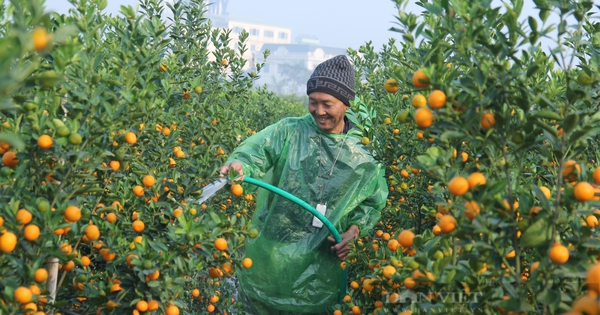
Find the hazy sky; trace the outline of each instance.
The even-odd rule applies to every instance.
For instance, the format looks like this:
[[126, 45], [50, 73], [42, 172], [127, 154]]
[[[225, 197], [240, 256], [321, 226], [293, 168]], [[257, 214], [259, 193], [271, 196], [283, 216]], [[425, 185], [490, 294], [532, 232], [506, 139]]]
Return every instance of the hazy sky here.
[[[375, 48], [379, 48], [388, 41], [390, 37], [400, 38], [399, 34], [388, 30], [394, 25], [394, 15], [398, 13], [392, 0], [311, 0], [293, 1], [271, 0], [228, 0], [227, 11], [231, 16], [259, 21], [292, 29], [292, 43], [298, 35], [312, 35], [317, 37], [322, 45], [340, 48], [352, 47], [356, 49], [368, 41], [372, 41]], [[67, 0], [46, 0], [46, 9], [65, 14], [71, 6]], [[120, 5], [130, 5], [136, 7], [138, 0], [108, 0], [108, 5], [105, 11], [114, 14], [118, 14]], [[419, 7], [411, 5], [413, 9], [420, 11]]]
[[[292, 29], [292, 43], [300, 35], [313, 35], [319, 39], [321, 45], [345, 49], [349, 47], [357, 49], [367, 41], [372, 41], [376, 51], [391, 38], [395, 38], [401, 42], [400, 34], [388, 30], [395, 25], [397, 10], [392, 0], [310, 0], [294, 1], [272, 0], [225, 0], [227, 4], [226, 11], [230, 16], [242, 18]], [[137, 6], [138, 0], [108, 0], [108, 5], [104, 12], [112, 14], [119, 14], [120, 6], [125, 5]], [[46, 0], [46, 6], [48, 10], [66, 13], [71, 6], [67, 0]], [[520, 19], [527, 25], [526, 18], [531, 15], [537, 18], [538, 10], [534, 8], [533, 1], [527, 0], [524, 4], [524, 8]], [[406, 10], [419, 15], [424, 9], [414, 4], [416, 1], [409, 0]], [[542, 39], [544, 49], [557, 46], [551, 40]], [[552, 14], [549, 19], [549, 23], [557, 24], [556, 15]], [[502, 0], [493, 0], [492, 5], [502, 7]], [[594, 8], [595, 18], [598, 19], [598, 9]]]

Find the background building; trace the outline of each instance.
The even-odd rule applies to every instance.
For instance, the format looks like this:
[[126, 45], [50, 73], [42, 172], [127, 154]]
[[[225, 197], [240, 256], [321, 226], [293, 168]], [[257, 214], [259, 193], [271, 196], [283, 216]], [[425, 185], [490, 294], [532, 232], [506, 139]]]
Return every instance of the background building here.
[[250, 72], [254, 70], [256, 64], [264, 62], [264, 51], [269, 50], [270, 54], [263, 69], [262, 68], [256, 85], [267, 85], [268, 89], [277, 93], [286, 95], [293, 94], [304, 95], [306, 91], [306, 83], [315, 67], [323, 61], [340, 54], [345, 54], [345, 49], [321, 46], [317, 37], [310, 35], [298, 35], [292, 44], [292, 29], [248, 19], [229, 16], [227, 9], [228, 0], [214, 0], [208, 3], [207, 18], [211, 20], [213, 27], [231, 29], [231, 38], [230, 47], [237, 50], [237, 45], [239, 37], [243, 30], [249, 33], [246, 43], [247, 50], [243, 56], [248, 61], [245, 70]]

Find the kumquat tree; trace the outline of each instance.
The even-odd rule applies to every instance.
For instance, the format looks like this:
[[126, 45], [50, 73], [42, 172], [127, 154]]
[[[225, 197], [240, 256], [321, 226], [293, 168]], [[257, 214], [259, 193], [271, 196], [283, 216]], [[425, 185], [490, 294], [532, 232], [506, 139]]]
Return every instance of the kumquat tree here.
[[256, 65], [253, 73], [243, 73], [246, 35], [241, 37], [236, 50], [229, 48], [229, 31], [214, 29], [204, 17], [205, 8], [202, 3], [170, 4], [153, 0], [139, 2], [139, 10], [123, 6], [119, 16], [104, 15], [105, 1], [71, 1], [73, 7], [68, 14], [44, 13], [42, 1], [13, 1], [0, 7], [2, 14], [0, 46], [0, 153], [2, 160], [0, 183], [0, 314], [112, 314], [151, 313], [171, 314], [226, 312], [235, 303], [232, 284], [224, 280], [240, 268], [249, 268], [253, 261], [239, 251], [245, 238], [254, 236], [245, 228], [254, 205], [252, 194], [245, 194], [238, 186], [202, 204], [194, 202], [231, 151], [245, 138], [287, 114], [304, 111], [304, 105], [290, 99], [281, 99], [261, 88], [253, 91], [252, 86], [262, 65]]
[[[267, 60], [245, 71], [246, 31], [232, 50], [229, 30], [212, 28], [202, 1], [175, 2], [140, 0], [138, 9], [123, 5], [117, 16], [105, 14], [106, 0], [72, 1], [68, 14], [45, 13], [42, 0], [14, 0], [0, 6], [0, 235], [0, 314], [243, 314], [236, 293], [235, 273], [242, 268], [252, 268], [253, 258], [244, 256], [244, 242], [259, 233], [247, 227], [255, 206], [255, 190], [230, 179], [226, 189], [201, 204], [196, 201], [239, 142], [281, 118], [306, 114], [305, 104], [295, 99], [278, 96], [254, 84]], [[398, 10], [390, 42], [378, 50], [369, 43], [347, 51], [357, 70], [357, 96], [349, 115], [362, 134], [362, 143], [385, 168], [390, 193], [376, 228], [352, 244], [352, 251], [340, 267], [349, 269], [347, 294], [330, 314], [600, 314], [600, 234], [597, 227], [600, 214], [600, 113], [600, 25], [598, 4], [591, 1], [561, 0], [508, 1], [474, 0], [423, 0], [417, 3], [423, 12], [406, 12], [406, 0], [395, 0]]]

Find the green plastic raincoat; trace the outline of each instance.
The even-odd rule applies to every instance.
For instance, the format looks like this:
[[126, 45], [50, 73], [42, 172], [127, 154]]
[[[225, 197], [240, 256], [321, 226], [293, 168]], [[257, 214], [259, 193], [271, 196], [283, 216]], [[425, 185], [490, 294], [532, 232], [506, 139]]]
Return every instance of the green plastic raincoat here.
[[[359, 227], [362, 235], [366, 234], [380, 218], [380, 211], [385, 205], [388, 191], [383, 169], [363, 147], [358, 138], [350, 135], [324, 133], [318, 128], [311, 115], [301, 117], [287, 118], [264, 129], [246, 140], [231, 155], [228, 162], [237, 161], [242, 163], [245, 175], [267, 182], [296, 196], [315, 207], [318, 203], [326, 204], [326, 216], [341, 234], [354, 224]], [[240, 289], [247, 297], [282, 313], [304, 313], [323, 312], [336, 303], [340, 288], [341, 274], [340, 261], [330, 248], [333, 244], [327, 240], [330, 231], [324, 226], [320, 228], [313, 227], [313, 215], [288, 199], [260, 189], [251, 226], [259, 231], [258, 237], [247, 241], [245, 255], [255, 261], [252, 267], [239, 273]], [[266, 312], [257, 307], [258, 312]]]

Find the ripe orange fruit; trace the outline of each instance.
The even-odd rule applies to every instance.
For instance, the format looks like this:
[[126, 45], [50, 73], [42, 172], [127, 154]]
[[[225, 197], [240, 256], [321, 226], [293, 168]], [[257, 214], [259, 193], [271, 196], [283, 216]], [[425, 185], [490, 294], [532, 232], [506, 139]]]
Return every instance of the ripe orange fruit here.
[[390, 279], [395, 272], [396, 274], [396, 268], [393, 266], [389, 265], [383, 268], [382, 274], [385, 278]]
[[80, 259], [83, 266], [87, 266], [86, 267], [90, 265], [91, 263], [91, 261], [89, 257], [87, 256], [82, 256]]
[[106, 248], [102, 248], [100, 252], [101, 255], [105, 261], [113, 261], [116, 257], [116, 253], [112, 252], [110, 252], [110, 249]]
[[61, 251], [66, 255], [70, 255], [72, 252], [72, 247], [69, 243], [65, 242], [66, 243], [62, 243], [59, 249]]
[[589, 228], [594, 228], [599, 225], [597, 224], [599, 223], [598, 218], [594, 215], [588, 215], [585, 220]]
[[600, 166], [599, 166], [594, 170], [593, 175], [594, 183], [596, 184], [600, 184]]
[[14, 292], [14, 299], [18, 301], [20, 304], [24, 304], [29, 302], [33, 299], [33, 295], [30, 289], [26, 287], [22, 286], [17, 288]]
[[485, 175], [480, 172], [474, 172], [469, 175], [467, 179], [468, 183], [468, 186], [470, 190], [474, 189], [477, 186], [485, 185], [486, 184], [486, 180]]
[[433, 113], [430, 108], [424, 107], [423, 107], [416, 110], [414, 116], [414, 120], [417, 126], [423, 128], [427, 128], [431, 126], [433, 122]]
[[389, 250], [394, 252], [398, 249], [400, 245], [398, 241], [395, 239], [391, 239], [387, 244], [387, 246]]
[[142, 182], [144, 186], [148, 187], [152, 187], [155, 183], [156, 182], [155, 178], [151, 175], [147, 175], [143, 178]]
[[227, 250], [228, 248], [228, 243], [226, 239], [224, 238], [218, 238], [214, 241], [214, 245], [217, 250], [222, 251]]
[[569, 314], [600, 314], [600, 305], [596, 299], [596, 297], [589, 294], [584, 294], [575, 300], [572, 305]]
[[534, 275], [533, 274], [535, 271], [539, 266], [540, 262], [539, 261], [535, 261], [537, 262], [532, 263], [530, 269], [530, 275]]
[[44, 134], [39, 137], [37, 142], [39, 147], [43, 149], [50, 149], [53, 145], [53, 140], [51, 136], [46, 134]]
[[135, 133], [130, 131], [125, 134], [125, 141], [130, 144], [135, 144], [137, 141], [137, 137]]
[[341, 310], [337, 309], [333, 312], [333, 315], [341, 315], [343, 314]]
[[409, 174], [407, 170], [403, 169], [401, 171], [401, 176], [407, 178], [409, 177]]
[[351, 310], [351, 314], [356, 315], [360, 315], [361, 313], [361, 308], [359, 306], [355, 305], [356, 306], [353, 306]]
[[425, 96], [421, 94], [416, 94], [412, 99], [412, 106], [416, 108], [421, 108], [426, 106], [427, 102], [427, 100]]
[[550, 258], [554, 263], [559, 264], [563, 264], [567, 262], [569, 258], [569, 250], [563, 245], [558, 242], [556, 242], [550, 250], [549, 254]]
[[15, 218], [18, 223], [19, 221], [22, 226], [27, 224], [31, 222], [33, 217], [32, 218], [32, 214], [27, 210], [25, 209], [21, 209], [17, 211]]
[[165, 127], [162, 128], [161, 133], [165, 136], [169, 136], [171, 131], [170, 128], [165, 126]]
[[435, 236], [439, 236], [442, 232], [442, 231], [439, 225], [435, 225], [432, 229], [432, 231]]
[[141, 312], [144, 312], [148, 310], [148, 302], [144, 301], [145, 300], [141, 300], [136, 303], [136, 309]]
[[118, 303], [111, 300], [109, 300], [106, 304], [106, 309], [110, 311], [111, 311], [115, 310], [113, 309], [119, 306], [119, 304]]
[[74, 261], [70, 260], [63, 265], [63, 270], [67, 272], [69, 272], [73, 270], [75, 266], [75, 265]]
[[134, 195], [139, 197], [144, 195], [144, 188], [141, 186], [139, 185], [137, 185], [133, 187], [133, 193]]
[[35, 50], [38, 51], [44, 50], [47, 46], [50, 40], [50, 38], [47, 31], [44, 27], [37, 27], [33, 30], [32, 35], [33, 45]]
[[450, 180], [448, 184], [448, 189], [451, 194], [457, 196], [461, 196], [465, 194], [469, 189], [469, 183], [467, 179], [461, 176], [456, 176]]
[[117, 171], [120, 167], [120, 162], [115, 160], [114, 160], [109, 163], [110, 168], [114, 171]]
[[480, 208], [479, 204], [475, 201], [469, 201], [464, 204], [466, 210], [462, 212], [466, 217], [470, 219], [474, 219], [480, 212]]
[[600, 293], [600, 263], [596, 263], [589, 268], [586, 276], [587, 288], [591, 291], [598, 293]]
[[357, 281], [353, 281], [350, 283], [350, 287], [355, 290], [359, 288], [359, 283]]
[[581, 173], [581, 168], [579, 164], [574, 160], [571, 159], [564, 162], [562, 166], [562, 170], [564, 178], [569, 181], [573, 181], [577, 180], [578, 174]]
[[416, 285], [416, 284], [415, 280], [411, 277], [407, 277], [407, 279], [406, 277], [403, 283], [404, 285], [407, 289], [413, 289]]
[[247, 269], [251, 267], [253, 263], [252, 259], [247, 257], [245, 258], [244, 258], [242, 262], [242, 266]]
[[211, 313], [214, 312], [215, 308], [216, 307], [212, 304], [208, 304], [206, 308], [207, 312]]
[[456, 219], [451, 215], [443, 215], [438, 224], [443, 232], [447, 234], [451, 232], [456, 228], [456, 223], [457, 225]]
[[[413, 272], [412, 279], [417, 280], [422, 278], [426, 278], [432, 281], [436, 280], [435, 279], [434, 275], [430, 272], [429, 271], [425, 271], [425, 273], [422, 272], [418, 269]], [[430, 282], [423, 281], [425, 282], [420, 282], [421, 285], [426, 285]]]
[[99, 228], [95, 225], [94, 225], [91, 224], [86, 227], [85, 232], [86, 237], [91, 241], [97, 240], [100, 236], [100, 232]]
[[446, 102], [446, 95], [443, 91], [439, 90], [433, 90], [430, 94], [428, 98], [428, 102], [430, 107], [436, 109], [443, 108]]
[[40, 234], [40, 230], [38, 226], [31, 224], [29, 225], [27, 225], [24, 230], [24, 235], [25, 239], [29, 241], [33, 241], [37, 240]]
[[153, 311], [158, 310], [159, 306], [160, 306], [158, 301], [156, 300], [150, 300], [148, 303], [148, 311]]
[[77, 221], [80, 220], [81, 216], [81, 210], [76, 206], [70, 205], [65, 209], [64, 214], [65, 220], [72, 223]]
[[143, 221], [139, 220], [135, 220], [132, 224], [132, 228], [135, 232], [140, 233], [145, 229], [145, 225]]
[[398, 235], [397, 239], [399, 243], [403, 248], [407, 248], [413, 245], [414, 238], [415, 236], [414, 232], [413, 232], [409, 230], [404, 230]]
[[192, 294], [193, 297], [197, 297], [201, 294], [200, 293], [199, 289], [193, 289], [191, 294]]
[[489, 129], [495, 126], [495, 117], [493, 113], [486, 113], [482, 116], [480, 124], [482, 128], [487, 129]]
[[112, 223], [116, 222], [117, 221], [117, 217], [116, 214], [111, 212], [112, 213], [107, 214], [107, 218], [106, 216], [107, 222]]
[[239, 184], [232, 184], [230, 188], [231, 193], [235, 196], [242, 196], [244, 192], [243, 187]]
[[548, 187], [544, 186], [540, 186], [539, 188], [548, 200], [549, 199], [550, 199], [552, 194], [551, 193], [550, 189]]
[[414, 86], [418, 88], [425, 88], [429, 86], [430, 82], [430, 80], [421, 70], [417, 70], [413, 75], [412, 79], [413, 83]]
[[385, 90], [389, 93], [396, 93], [399, 89], [398, 83], [395, 79], [391, 78], [390, 78], [386, 80], [385, 85]]
[[34, 274], [34, 278], [35, 282], [40, 283], [44, 282], [48, 278], [48, 274], [47, 270], [43, 268], [40, 268], [36, 270]]
[[505, 255], [504, 257], [507, 258], [514, 258], [516, 256], [516, 252], [513, 248], [513, 250], [506, 254]]
[[586, 182], [579, 182], [575, 185], [573, 193], [576, 199], [583, 202], [591, 200], [594, 198], [594, 187], [590, 184]]
[[12, 252], [16, 246], [17, 242], [17, 238], [15, 234], [11, 232], [4, 231], [4, 232], [0, 237], [0, 251], [7, 253]]
[[180, 313], [180, 311], [178, 307], [174, 305], [170, 305], [166, 310], [166, 315], [179, 315]]
[[389, 302], [393, 304], [393, 305], [397, 304], [400, 300], [401, 296], [399, 293], [395, 292], [394, 292], [390, 294], [389, 298]]
[[129, 254], [126, 258], [126, 263], [129, 267], [133, 267], [135, 265], [132, 262], [132, 261], [134, 258], [138, 258], [140, 257], [134, 254]]

